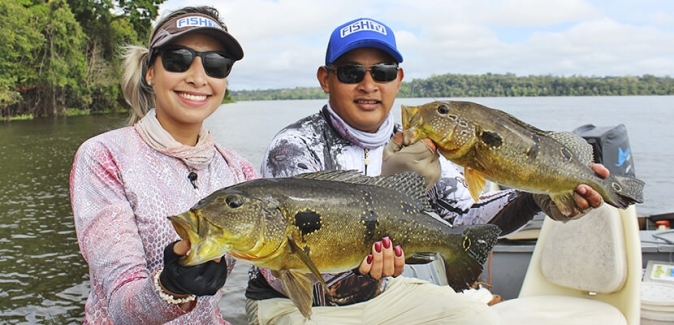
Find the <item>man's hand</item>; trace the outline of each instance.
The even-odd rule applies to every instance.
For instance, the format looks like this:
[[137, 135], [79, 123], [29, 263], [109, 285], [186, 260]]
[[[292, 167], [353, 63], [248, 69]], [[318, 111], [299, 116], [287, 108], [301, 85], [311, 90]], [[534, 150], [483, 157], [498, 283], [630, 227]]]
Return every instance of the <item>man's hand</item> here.
[[[581, 213], [590, 208], [596, 208], [603, 204], [603, 198], [597, 191], [593, 190], [589, 185], [581, 184], [575, 189], [574, 196], [577, 206]], [[600, 164], [593, 164], [591, 167], [596, 174], [600, 177], [605, 179], [610, 175], [609, 171], [604, 165]]]
[[402, 133], [397, 132], [389, 142], [384, 149], [381, 175], [392, 175], [396, 173], [407, 171], [413, 171], [423, 176], [427, 184], [428, 189], [434, 186], [440, 177], [441, 171], [439, 160], [435, 145], [430, 139], [426, 138], [409, 146], [402, 146]]
[[[570, 216], [564, 216], [547, 194], [533, 194], [534, 199], [539, 206], [543, 211], [545, 213], [553, 219], [560, 221], [566, 221], [580, 217], [586, 213], [589, 209], [598, 207], [603, 203], [603, 199], [601, 195], [589, 186], [584, 184], [579, 184], [574, 191], [574, 197], [576, 204], [572, 213]], [[602, 164], [594, 164], [590, 166], [598, 176], [606, 179], [610, 174], [609, 170]]]

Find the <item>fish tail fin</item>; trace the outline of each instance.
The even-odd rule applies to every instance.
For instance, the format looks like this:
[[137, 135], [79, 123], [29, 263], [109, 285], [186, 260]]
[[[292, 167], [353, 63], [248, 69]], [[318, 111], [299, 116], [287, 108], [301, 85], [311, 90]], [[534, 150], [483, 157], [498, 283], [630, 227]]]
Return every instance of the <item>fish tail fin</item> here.
[[496, 243], [501, 230], [498, 226], [489, 224], [473, 225], [458, 227], [459, 229], [463, 228], [460, 249], [451, 253], [445, 253], [441, 252], [445, 265], [448, 284], [457, 292], [467, 289], [476, 281], [482, 272], [483, 266]]
[[643, 181], [633, 177], [623, 176], [616, 175], [608, 178], [607, 181], [610, 181], [610, 193], [615, 195], [610, 195], [610, 199], [606, 200], [606, 202], [616, 207], [623, 209], [634, 203], [643, 203], [643, 189], [645, 184]]
[[[590, 184], [597, 192], [601, 193], [605, 202], [617, 208], [624, 209], [630, 205], [636, 203], [643, 203], [643, 190], [645, 183], [637, 178], [615, 175], [604, 179], [602, 183]], [[551, 198], [563, 215], [570, 216], [576, 206], [573, 190], [568, 192], [559, 194], [550, 194]]]
[[490, 252], [497, 242], [498, 237], [501, 232], [500, 228], [498, 226], [489, 224], [482, 224], [480, 225], [474, 225], [466, 226], [463, 232], [464, 238], [463, 246], [466, 253], [474, 259], [480, 264], [485, 264]]

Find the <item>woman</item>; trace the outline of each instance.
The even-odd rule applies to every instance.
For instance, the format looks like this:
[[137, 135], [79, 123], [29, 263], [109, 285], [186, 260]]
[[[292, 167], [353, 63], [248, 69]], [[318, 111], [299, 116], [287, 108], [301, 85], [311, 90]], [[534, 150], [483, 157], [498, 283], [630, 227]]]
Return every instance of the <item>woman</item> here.
[[203, 123], [221, 104], [227, 85], [227, 77], [234, 62], [243, 58], [242, 48], [220, 19], [217, 10], [209, 7], [188, 7], [173, 12], [158, 22], [148, 48], [132, 46], [126, 48], [122, 86], [126, 100], [133, 108], [129, 126], [102, 134], [84, 142], [76, 153], [70, 179], [71, 200], [79, 245], [83, 256], [89, 265], [91, 289], [85, 308], [85, 324], [226, 324], [218, 307], [226, 277], [235, 264], [230, 256], [192, 267], [182, 267], [177, 260], [189, 250], [189, 242], [180, 240], [167, 217], [186, 211], [204, 197], [217, 189], [258, 177], [253, 166], [233, 151], [216, 145]]

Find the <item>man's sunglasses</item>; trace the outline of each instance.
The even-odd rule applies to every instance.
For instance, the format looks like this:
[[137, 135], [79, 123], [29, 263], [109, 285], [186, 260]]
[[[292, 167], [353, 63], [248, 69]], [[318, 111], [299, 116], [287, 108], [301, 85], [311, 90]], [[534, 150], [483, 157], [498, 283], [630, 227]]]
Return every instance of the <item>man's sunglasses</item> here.
[[228, 57], [224, 51], [215, 51], [197, 52], [190, 48], [181, 46], [169, 46], [158, 50], [164, 69], [170, 72], [184, 72], [188, 70], [194, 60], [197, 56], [201, 57], [202, 64], [205, 72], [208, 76], [221, 79], [226, 78], [229, 74], [233, 65], [234, 61]]
[[329, 71], [335, 72], [338, 80], [342, 83], [349, 84], [354, 84], [359, 83], [364, 79], [366, 71], [369, 71], [373, 80], [379, 83], [387, 83], [396, 79], [398, 74], [399, 67], [395, 64], [377, 64], [367, 68], [362, 65], [346, 65], [335, 68], [324, 66]]

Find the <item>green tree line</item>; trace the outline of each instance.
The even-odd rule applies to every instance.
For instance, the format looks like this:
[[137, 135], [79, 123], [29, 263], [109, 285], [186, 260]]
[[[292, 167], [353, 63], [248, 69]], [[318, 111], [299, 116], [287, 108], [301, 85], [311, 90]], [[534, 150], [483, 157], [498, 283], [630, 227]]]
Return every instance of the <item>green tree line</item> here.
[[19, 115], [44, 116], [65, 116], [67, 108], [71, 107], [93, 111], [100, 111], [124, 107], [119, 83], [120, 77], [120, 64], [119, 47], [124, 44], [142, 44], [146, 42], [153, 21], [158, 15], [159, 6], [163, 0], [0, 0], [0, 52], [0, 116], [5, 119]]
[[[405, 98], [482, 97], [552, 96], [608, 96], [651, 95], [674, 95], [674, 79], [670, 77], [658, 77], [651, 75], [616, 77], [599, 77], [577, 76], [563, 77], [547, 75], [541, 76], [517, 76], [511, 73], [505, 74], [493, 74], [489, 73], [482, 75], [447, 74], [432, 76], [425, 79], [415, 79], [403, 83], [397, 97]], [[233, 101], [258, 100], [322, 99], [327, 97], [320, 87], [310, 88], [298, 88], [291, 89], [249, 90], [231, 91]]]

